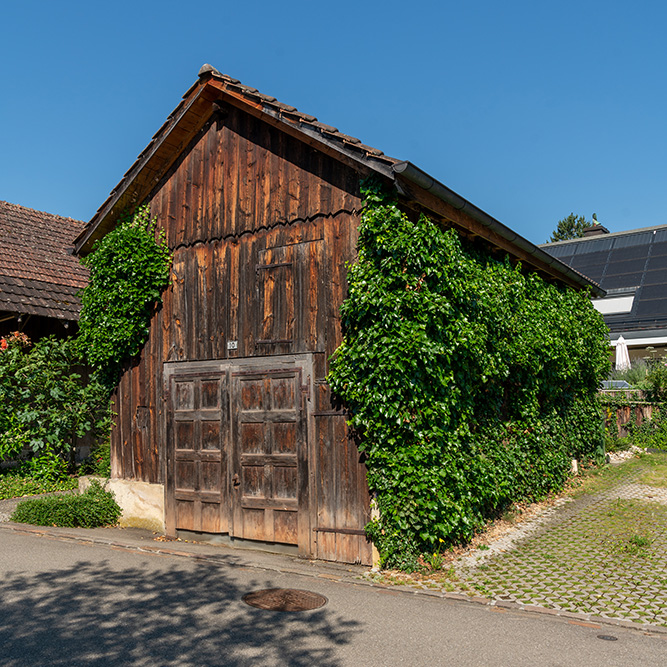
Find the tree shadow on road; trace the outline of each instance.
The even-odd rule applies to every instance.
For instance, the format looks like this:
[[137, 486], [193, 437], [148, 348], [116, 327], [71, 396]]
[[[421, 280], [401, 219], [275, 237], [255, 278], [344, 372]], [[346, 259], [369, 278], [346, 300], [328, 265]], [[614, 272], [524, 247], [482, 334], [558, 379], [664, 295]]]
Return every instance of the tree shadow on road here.
[[80, 562], [73, 566], [35, 574], [9, 573], [0, 584], [0, 663], [4, 665], [86, 665], [94, 663], [109, 665], [245, 665], [272, 664], [337, 666], [336, 647], [347, 644], [361, 628], [357, 621], [347, 620], [325, 607], [318, 610], [295, 613], [270, 612], [249, 607], [240, 600], [249, 591], [277, 586], [268, 576], [240, 583], [239, 570], [200, 563], [183, 567], [167, 562], [160, 569], [144, 566], [119, 569], [105, 562]]

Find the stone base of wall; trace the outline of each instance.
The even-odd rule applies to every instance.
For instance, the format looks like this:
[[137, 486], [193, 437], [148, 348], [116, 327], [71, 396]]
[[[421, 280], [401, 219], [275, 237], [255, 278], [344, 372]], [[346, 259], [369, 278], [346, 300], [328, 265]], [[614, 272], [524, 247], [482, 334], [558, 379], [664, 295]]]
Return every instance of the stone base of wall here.
[[119, 521], [120, 526], [142, 528], [162, 533], [165, 533], [164, 488], [163, 484], [151, 484], [137, 481], [118, 479], [107, 479], [89, 476], [79, 478], [79, 491], [83, 493], [87, 489], [92, 479], [98, 479], [105, 489], [114, 493], [116, 501], [121, 508], [123, 513]]

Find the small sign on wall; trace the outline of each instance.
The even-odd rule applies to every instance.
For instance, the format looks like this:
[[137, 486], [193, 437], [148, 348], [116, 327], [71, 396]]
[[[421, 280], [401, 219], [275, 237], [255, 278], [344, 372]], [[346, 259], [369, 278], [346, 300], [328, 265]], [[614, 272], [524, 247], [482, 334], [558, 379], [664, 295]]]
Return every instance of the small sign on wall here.
[[227, 341], [227, 350], [229, 351], [238, 349], [238, 343], [237, 339], [232, 341]]

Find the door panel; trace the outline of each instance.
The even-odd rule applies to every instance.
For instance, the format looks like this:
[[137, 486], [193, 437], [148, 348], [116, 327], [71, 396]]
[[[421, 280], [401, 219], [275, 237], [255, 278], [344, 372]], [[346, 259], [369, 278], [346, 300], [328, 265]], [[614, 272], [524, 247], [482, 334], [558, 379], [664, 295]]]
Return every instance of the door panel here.
[[175, 518], [175, 529], [217, 533], [228, 531], [228, 505], [226, 495], [228, 470], [227, 466], [228, 414], [227, 406], [229, 399], [226, 373], [198, 375], [191, 374], [175, 375], [171, 377], [171, 391], [172, 403], [170, 412], [171, 428], [170, 456], [173, 478], [168, 485], [172, 493]]
[[259, 539], [290, 544], [298, 544], [299, 511], [307, 511], [307, 507], [300, 507], [299, 487], [307, 481], [307, 426], [302, 395], [302, 372], [300, 368], [253, 370], [232, 372], [232, 412], [233, 432], [232, 479], [233, 535], [245, 539]]

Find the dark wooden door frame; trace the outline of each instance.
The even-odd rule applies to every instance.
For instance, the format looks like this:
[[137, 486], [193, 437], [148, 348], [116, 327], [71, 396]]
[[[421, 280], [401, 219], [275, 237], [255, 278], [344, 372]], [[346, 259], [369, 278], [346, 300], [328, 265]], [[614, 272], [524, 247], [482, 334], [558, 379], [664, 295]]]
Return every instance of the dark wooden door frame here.
[[[232, 391], [232, 374], [269, 372], [281, 369], [300, 372], [300, 404], [304, 413], [305, 439], [302, 450], [307, 459], [301, 468], [303, 472], [299, 480], [298, 505], [298, 553], [305, 557], [313, 557], [315, 553], [314, 534], [313, 530], [316, 526], [315, 473], [315, 456], [313, 404], [313, 354], [298, 354], [185, 362], [168, 362], [163, 365], [163, 376], [166, 405], [164, 426], [166, 453], [164, 460], [165, 498], [165, 519], [167, 536], [176, 537], [176, 524], [174, 464], [172, 447], [173, 437], [173, 426], [171, 418], [173, 411], [173, 400], [171, 389], [174, 377], [180, 378], [210, 376], [216, 374], [227, 375], [228, 401], [225, 411], [230, 428], [229, 449], [233, 451], [230, 406]], [[229, 497], [229, 520], [233, 522], [231, 494], [235, 492], [232, 485], [233, 465], [229, 465], [223, 485]], [[226, 451], [227, 460], [231, 462], [231, 451]]]

